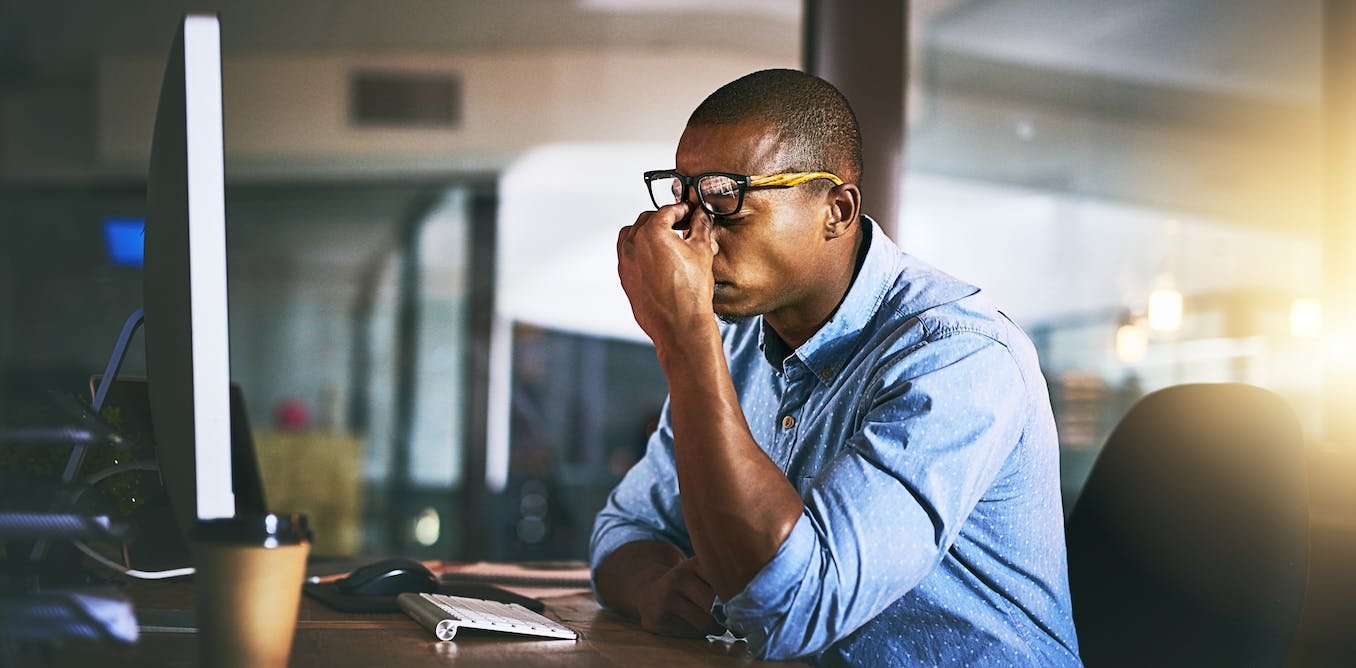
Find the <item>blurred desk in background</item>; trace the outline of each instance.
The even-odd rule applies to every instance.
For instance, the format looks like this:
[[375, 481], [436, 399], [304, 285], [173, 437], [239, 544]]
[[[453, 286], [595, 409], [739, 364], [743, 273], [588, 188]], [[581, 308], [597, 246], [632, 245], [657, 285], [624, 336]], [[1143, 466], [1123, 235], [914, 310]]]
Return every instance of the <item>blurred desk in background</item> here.
[[362, 440], [355, 435], [336, 431], [317, 431], [295, 432], [262, 430], [253, 434], [267, 504], [276, 511], [305, 513], [315, 534], [313, 554], [350, 555], [360, 550], [360, 526], [363, 500], [362, 471]]

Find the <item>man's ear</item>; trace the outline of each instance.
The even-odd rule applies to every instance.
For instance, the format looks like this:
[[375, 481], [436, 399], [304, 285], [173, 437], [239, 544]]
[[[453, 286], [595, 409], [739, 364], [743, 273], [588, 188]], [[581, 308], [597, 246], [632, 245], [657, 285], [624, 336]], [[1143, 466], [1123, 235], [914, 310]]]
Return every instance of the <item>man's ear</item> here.
[[857, 223], [860, 216], [861, 196], [860, 191], [855, 184], [847, 183], [832, 187], [826, 195], [828, 208], [825, 224], [825, 232], [826, 238], [836, 238], [847, 234], [853, 224]]

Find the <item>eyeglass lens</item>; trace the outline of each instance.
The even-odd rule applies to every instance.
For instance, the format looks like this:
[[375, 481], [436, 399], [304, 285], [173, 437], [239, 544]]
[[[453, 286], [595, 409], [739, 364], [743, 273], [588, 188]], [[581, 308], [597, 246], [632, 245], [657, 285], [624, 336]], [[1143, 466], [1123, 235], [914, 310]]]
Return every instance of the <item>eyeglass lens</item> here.
[[[710, 174], [699, 177], [695, 185], [698, 189], [701, 202], [708, 211], [716, 215], [727, 215], [735, 213], [739, 205], [740, 188], [738, 182], [726, 176]], [[656, 206], [663, 206], [681, 201], [684, 194], [684, 186], [680, 178], [669, 176], [653, 179], [650, 183], [652, 197]]]

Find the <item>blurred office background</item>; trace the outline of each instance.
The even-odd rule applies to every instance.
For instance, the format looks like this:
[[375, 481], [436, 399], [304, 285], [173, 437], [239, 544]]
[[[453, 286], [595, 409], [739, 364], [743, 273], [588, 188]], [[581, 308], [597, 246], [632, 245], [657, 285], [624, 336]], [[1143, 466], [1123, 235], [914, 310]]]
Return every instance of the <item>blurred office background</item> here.
[[[615, 280], [614, 232], [649, 205], [639, 173], [672, 165], [674, 146], [690, 110], [716, 86], [755, 69], [802, 65], [807, 15], [801, 0], [239, 1], [218, 3], [222, 18], [232, 374], [242, 386], [273, 505], [312, 513], [322, 551], [504, 559], [582, 558], [592, 518], [608, 490], [638, 456], [665, 394], [664, 380]], [[1072, 504], [1106, 434], [1137, 397], [1185, 381], [1243, 381], [1290, 398], [1314, 443], [1326, 442], [1322, 384], [1352, 363], [1324, 297], [1325, 271], [1356, 258], [1325, 252], [1323, 213], [1323, 2], [1256, 0], [914, 0], [908, 10], [907, 127], [898, 219], [885, 221], [903, 248], [982, 287], [1031, 335], [1039, 348], [1060, 429], [1065, 507]], [[163, 60], [181, 12], [213, 3], [0, 0], [0, 399], [19, 400], [49, 386], [77, 394], [101, 370], [125, 317], [141, 304], [141, 271], [115, 254], [108, 238], [144, 214], [145, 170]], [[124, 372], [145, 373], [139, 343]]]

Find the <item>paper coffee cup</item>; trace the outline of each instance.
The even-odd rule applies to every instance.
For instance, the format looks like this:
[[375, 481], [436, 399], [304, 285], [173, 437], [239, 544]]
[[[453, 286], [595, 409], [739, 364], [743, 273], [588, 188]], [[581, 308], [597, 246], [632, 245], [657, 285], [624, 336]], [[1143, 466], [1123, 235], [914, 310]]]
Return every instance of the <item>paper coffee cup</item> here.
[[267, 514], [198, 522], [190, 534], [196, 572], [194, 578], [197, 602], [201, 665], [211, 667], [286, 667], [290, 653], [311, 539], [305, 516]]

